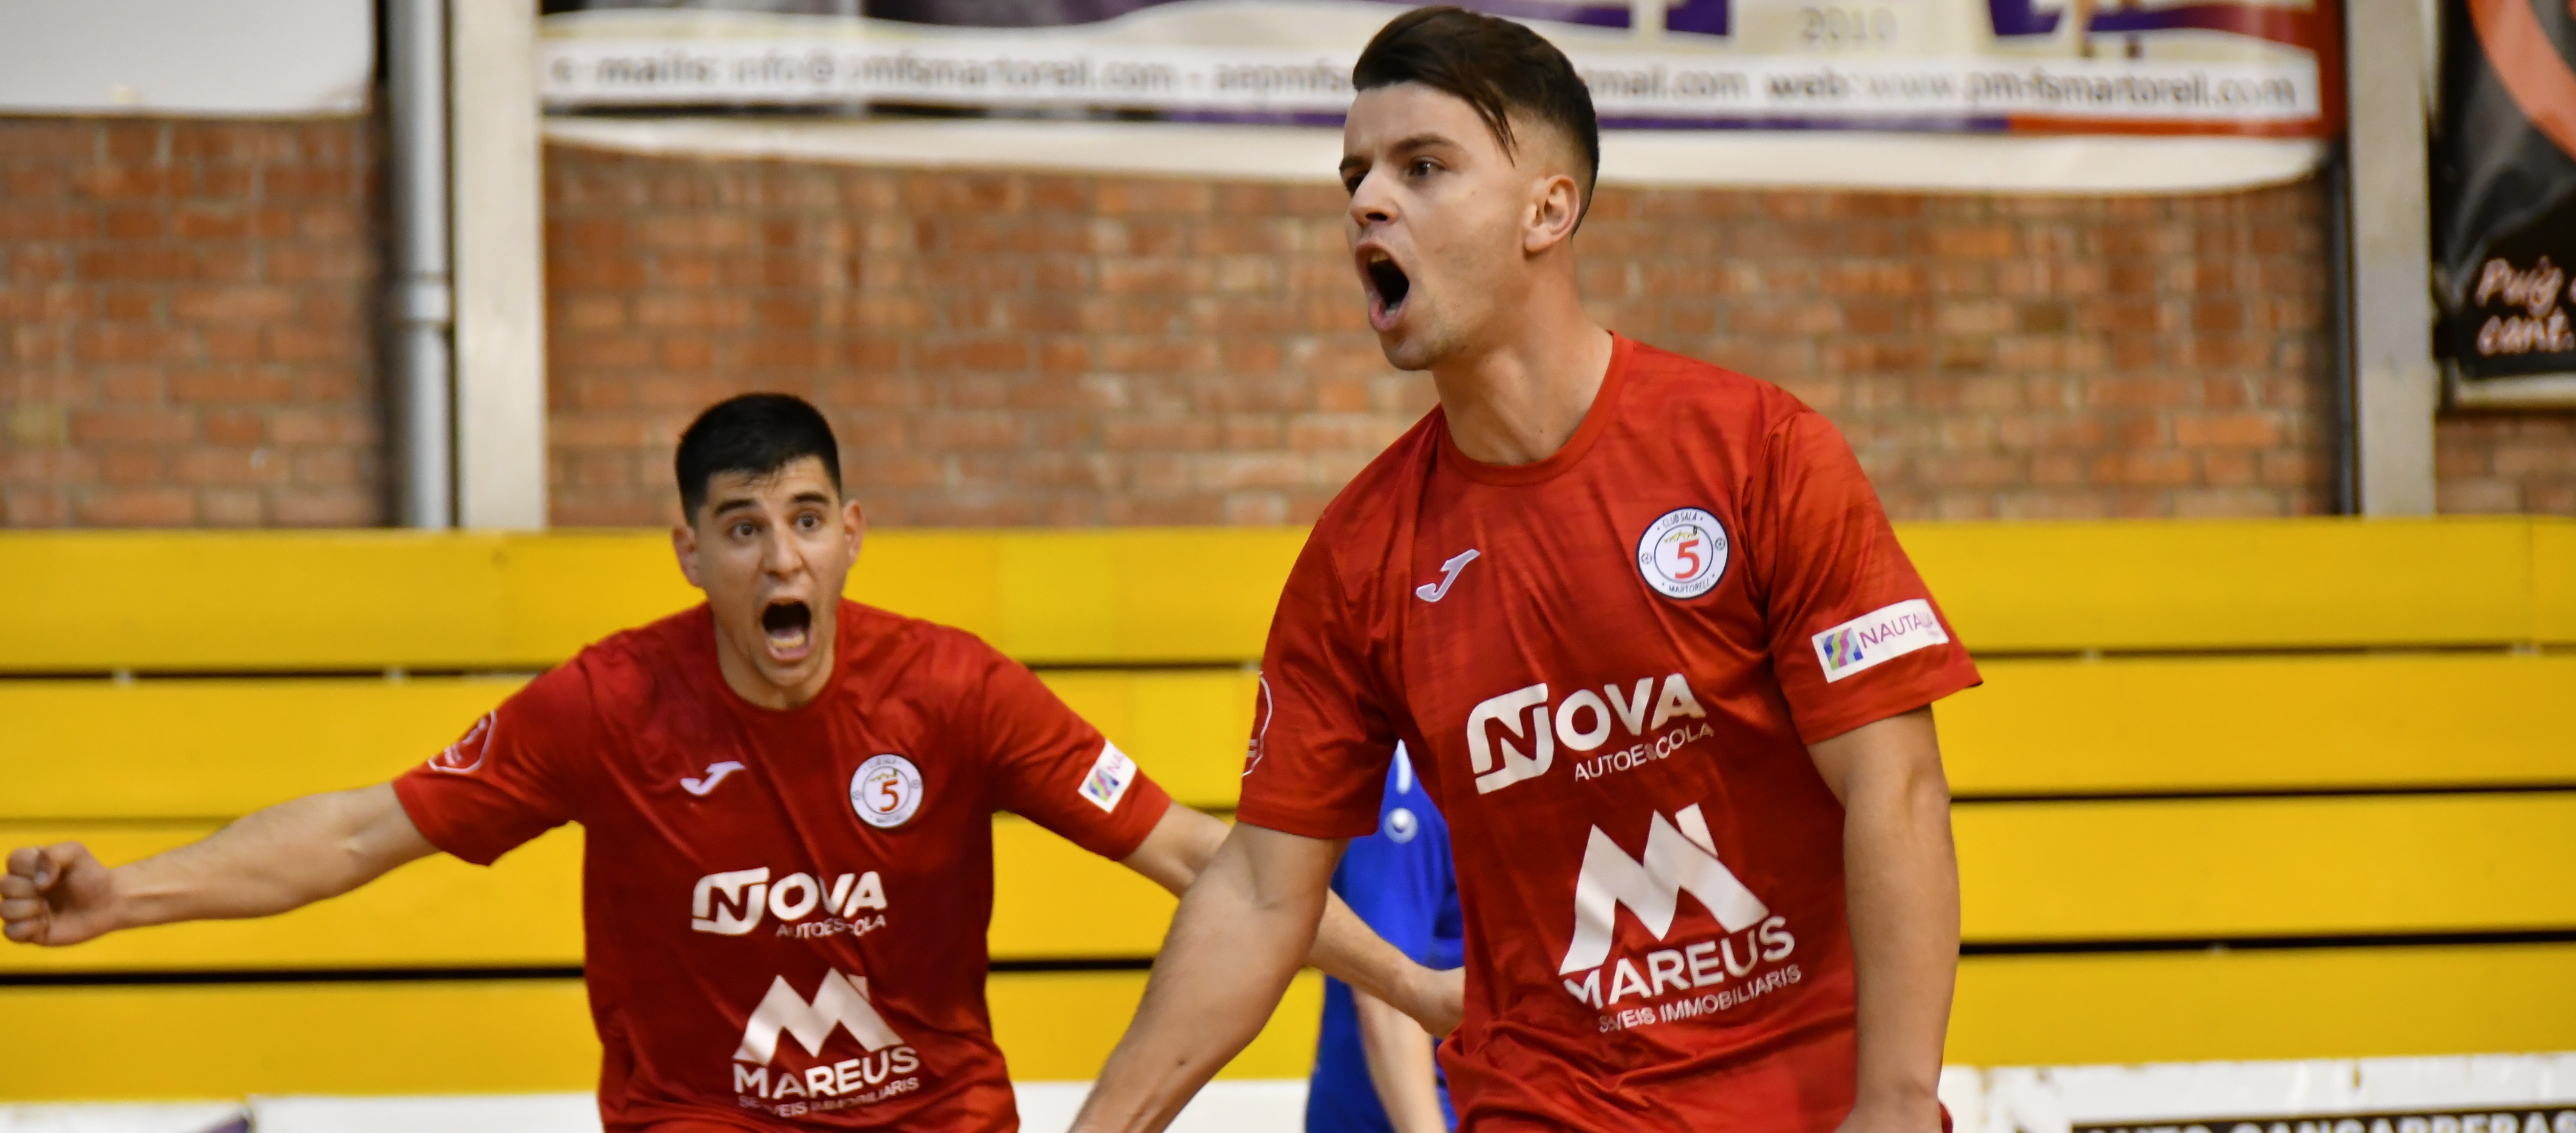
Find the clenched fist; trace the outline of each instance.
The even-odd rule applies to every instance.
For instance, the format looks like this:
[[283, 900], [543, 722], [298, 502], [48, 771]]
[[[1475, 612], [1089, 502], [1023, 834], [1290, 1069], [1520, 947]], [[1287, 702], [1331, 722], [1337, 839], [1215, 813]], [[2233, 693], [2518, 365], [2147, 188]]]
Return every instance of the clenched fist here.
[[6, 875], [0, 875], [0, 923], [5, 923], [5, 935], [11, 941], [56, 946], [75, 944], [97, 937], [115, 927], [108, 918], [113, 886], [108, 869], [78, 842], [67, 842], [41, 848], [20, 848], [9, 853]]

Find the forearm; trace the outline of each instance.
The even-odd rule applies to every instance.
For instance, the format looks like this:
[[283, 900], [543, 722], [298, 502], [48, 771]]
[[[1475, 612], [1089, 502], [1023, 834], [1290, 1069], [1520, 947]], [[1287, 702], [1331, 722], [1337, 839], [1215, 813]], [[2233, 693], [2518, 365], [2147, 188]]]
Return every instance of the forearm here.
[[[1457, 1002], [1440, 976], [1416, 964], [1368, 928], [1338, 897], [1328, 895], [1313, 947], [1304, 958], [1309, 964], [1408, 1013], [1429, 1030], [1443, 1034], [1457, 1025]], [[1220, 819], [1174, 804], [1143, 845], [1122, 863], [1178, 894], [1186, 893], [1226, 840], [1229, 828]]]
[[395, 801], [390, 784], [298, 798], [248, 815], [205, 839], [110, 870], [114, 896], [110, 914], [117, 929], [193, 920], [250, 918], [280, 913], [352, 890], [398, 865], [433, 851]]
[[1446, 1133], [1446, 1121], [1439, 1104], [1433, 1044], [1427, 1032], [1404, 1012], [1366, 993], [1354, 991], [1353, 999], [1366, 1063], [1377, 1095], [1395, 1133]]
[[1935, 1094], [1955, 976], [1959, 939], [1959, 889], [1946, 792], [1935, 762], [1929, 775], [1916, 768], [1887, 767], [1855, 778], [1847, 803], [1844, 846], [1850, 927], [1856, 967], [1859, 1102], [1919, 1114], [1927, 1130], [1937, 1126]]
[[1133, 1022], [1114, 1050], [1073, 1128], [1090, 1133], [1152, 1133], [1163, 1128], [1209, 1078], [1259, 1033], [1312, 945], [1321, 914], [1330, 858], [1314, 876], [1264, 879], [1241, 844], [1240, 830], [1184, 895]]

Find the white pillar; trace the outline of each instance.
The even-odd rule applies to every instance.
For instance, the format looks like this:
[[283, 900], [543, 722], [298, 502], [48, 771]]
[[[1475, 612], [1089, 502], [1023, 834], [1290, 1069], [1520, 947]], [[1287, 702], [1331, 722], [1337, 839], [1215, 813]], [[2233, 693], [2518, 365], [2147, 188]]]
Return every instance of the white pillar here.
[[2347, 76], [2351, 197], [2353, 428], [2359, 511], [2366, 516], [2427, 515], [2435, 510], [2434, 417], [2439, 401], [2439, 375], [2433, 355], [2427, 140], [2428, 33], [2423, 6], [2416, 0], [2347, 0]]
[[540, 114], [536, 68], [537, 7], [533, 0], [461, 0], [451, 6], [456, 388], [456, 473], [459, 526], [486, 529], [543, 529], [547, 520], [543, 249]]

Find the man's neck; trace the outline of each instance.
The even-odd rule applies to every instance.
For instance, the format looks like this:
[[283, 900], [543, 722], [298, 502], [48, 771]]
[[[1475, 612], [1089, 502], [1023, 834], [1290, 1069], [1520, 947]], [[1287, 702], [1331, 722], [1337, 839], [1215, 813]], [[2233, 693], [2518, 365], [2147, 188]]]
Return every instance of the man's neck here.
[[1469, 458], [1492, 465], [1525, 465], [1543, 461], [1564, 447], [1581, 425], [1605, 379], [1614, 350], [1611, 335], [1586, 315], [1570, 294], [1557, 303], [1532, 303], [1526, 314], [1481, 351], [1462, 352], [1433, 366], [1432, 373], [1452, 441]]

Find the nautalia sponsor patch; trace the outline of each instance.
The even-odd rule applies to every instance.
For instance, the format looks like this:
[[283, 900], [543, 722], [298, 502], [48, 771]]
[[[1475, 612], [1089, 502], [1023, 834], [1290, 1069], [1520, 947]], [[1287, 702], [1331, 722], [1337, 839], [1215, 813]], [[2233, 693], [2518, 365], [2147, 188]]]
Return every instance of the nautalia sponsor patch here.
[[1950, 640], [1927, 601], [1914, 599], [1892, 604], [1814, 635], [1812, 640], [1825, 677], [1829, 683], [1922, 648], [1946, 643]]

